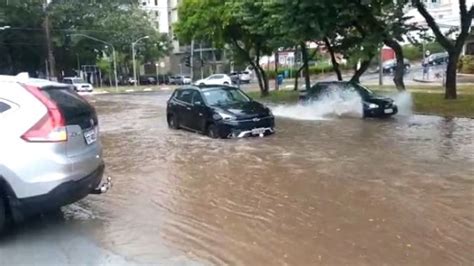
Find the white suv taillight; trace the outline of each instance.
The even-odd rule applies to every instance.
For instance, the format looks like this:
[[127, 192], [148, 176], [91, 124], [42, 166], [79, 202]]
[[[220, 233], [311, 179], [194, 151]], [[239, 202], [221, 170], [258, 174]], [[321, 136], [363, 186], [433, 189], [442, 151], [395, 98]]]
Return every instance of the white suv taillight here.
[[67, 141], [67, 134], [64, 116], [63, 116], [56, 103], [44, 95], [43, 94], [38, 87], [24, 85], [25, 89], [29, 92], [42, 103], [44, 104], [47, 109], [47, 114], [42, 118], [31, 128], [23, 134], [21, 138], [29, 142], [60, 142]]

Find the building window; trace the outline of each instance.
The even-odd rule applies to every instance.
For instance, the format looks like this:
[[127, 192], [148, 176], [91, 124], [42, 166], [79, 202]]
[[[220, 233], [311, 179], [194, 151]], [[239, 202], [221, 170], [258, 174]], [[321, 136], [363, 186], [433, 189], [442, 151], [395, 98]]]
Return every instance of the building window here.
[[158, 19], [159, 15], [159, 11], [155, 11], [155, 15]]
[[158, 0], [155, 0], [155, 6], [158, 6]]

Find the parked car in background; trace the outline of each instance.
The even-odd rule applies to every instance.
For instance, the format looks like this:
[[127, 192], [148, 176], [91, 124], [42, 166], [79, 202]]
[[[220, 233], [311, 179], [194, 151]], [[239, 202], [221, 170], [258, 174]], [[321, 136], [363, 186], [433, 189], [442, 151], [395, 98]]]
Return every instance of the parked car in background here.
[[183, 85], [188, 85], [192, 83], [192, 80], [190, 76], [182, 76], [182, 81]]
[[209, 85], [230, 85], [232, 84], [232, 80], [231, 79], [228, 75], [224, 74], [215, 74], [203, 79], [199, 80], [195, 82], [195, 84], [200, 86]]
[[304, 103], [317, 101], [323, 97], [332, 95], [330, 93], [336, 93], [340, 96], [351, 96], [343, 93], [347, 92], [355, 92], [361, 97], [362, 103], [361, 109], [362, 108], [364, 117], [385, 117], [394, 115], [398, 112], [398, 108], [393, 99], [375, 94], [375, 93], [358, 83], [341, 81], [330, 81], [326, 82], [320, 82], [315, 84], [307, 91], [301, 91], [299, 97], [300, 101]]
[[141, 75], [139, 78], [139, 85], [157, 85], [157, 81], [155, 76], [151, 75]]
[[170, 76], [170, 84], [177, 85], [185, 85], [190, 84], [192, 83], [192, 79], [187, 75], [173, 75], [175, 76]]
[[431, 65], [440, 65], [445, 64], [448, 62], [449, 56], [447, 52], [442, 52], [444, 53], [435, 53], [429, 56], [428, 59], [428, 63]]
[[239, 82], [243, 84], [244, 83], [248, 84], [251, 80], [251, 74], [250, 72], [246, 70], [246, 71], [231, 72], [229, 75], [229, 76], [231, 79], [233, 84], [238, 84]]
[[101, 184], [104, 168], [104, 163], [102, 157], [102, 147], [99, 136], [97, 115], [93, 107], [73, 90], [71, 86], [46, 80], [9, 76], [0, 76], [0, 161], [0, 232], [4, 225], [8, 215], [14, 220], [20, 220], [25, 217], [45, 211], [53, 210], [79, 200], [92, 193], [98, 194], [107, 191], [110, 186], [110, 180]]
[[182, 128], [206, 134], [212, 138], [229, 138], [233, 137], [264, 136], [274, 133], [274, 117], [269, 108], [253, 100], [238, 88], [219, 85], [213, 85], [209, 86], [199, 87], [192, 86], [180, 88], [175, 90], [168, 102], [167, 109], [167, 121], [170, 128], [175, 129]]
[[75, 91], [80, 92], [92, 92], [93, 90], [93, 86], [89, 83], [88, 83], [81, 78], [75, 77], [64, 77], [63, 79], [63, 83], [66, 84], [71, 85], [73, 86]]
[[181, 85], [181, 81], [180, 76], [170, 76], [169, 79], [169, 84], [174, 85]]
[[[384, 62], [382, 63], [383, 73], [394, 73], [397, 65], [397, 63], [395, 59], [391, 59]], [[405, 59], [404, 60], [404, 66], [405, 72], [407, 72], [411, 69], [411, 65], [409, 60]]]
[[157, 76], [158, 81], [157, 79], [158, 84], [169, 84], [170, 80], [170, 76], [166, 74], [161, 74]]

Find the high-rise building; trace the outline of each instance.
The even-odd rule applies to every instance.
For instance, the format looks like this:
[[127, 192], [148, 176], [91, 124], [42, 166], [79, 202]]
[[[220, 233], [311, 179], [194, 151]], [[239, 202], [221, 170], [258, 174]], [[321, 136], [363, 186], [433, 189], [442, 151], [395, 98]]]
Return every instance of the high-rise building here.
[[169, 34], [170, 29], [168, 12], [169, 8], [168, 4], [168, 0], [139, 0], [139, 3], [142, 8], [150, 13], [150, 15], [155, 23], [156, 26], [160, 33]]

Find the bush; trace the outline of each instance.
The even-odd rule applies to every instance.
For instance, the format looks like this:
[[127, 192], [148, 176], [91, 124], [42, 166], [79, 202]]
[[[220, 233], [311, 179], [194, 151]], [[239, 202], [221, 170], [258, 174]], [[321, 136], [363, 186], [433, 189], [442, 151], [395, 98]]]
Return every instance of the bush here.
[[474, 56], [472, 55], [464, 55], [459, 61], [458, 66], [461, 73], [470, 74], [474, 74]]

